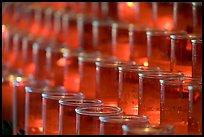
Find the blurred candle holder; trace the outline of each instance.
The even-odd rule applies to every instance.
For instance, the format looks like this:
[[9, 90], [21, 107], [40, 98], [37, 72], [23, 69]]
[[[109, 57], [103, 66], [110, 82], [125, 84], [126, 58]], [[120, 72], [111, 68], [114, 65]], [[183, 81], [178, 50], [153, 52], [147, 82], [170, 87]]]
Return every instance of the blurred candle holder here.
[[130, 24], [121, 23], [117, 22], [113, 22], [111, 26], [112, 26], [111, 37], [112, 37], [111, 41], [112, 39], [112, 47], [111, 45], [112, 49], [111, 49], [112, 51], [112, 55], [117, 57], [119, 60], [124, 61], [129, 61], [130, 59], [130, 54], [131, 50], [129, 40], [129, 30], [131, 26]]
[[170, 34], [171, 42], [171, 64], [170, 62], [171, 71], [178, 71], [182, 72], [186, 76], [192, 77], [192, 65], [193, 67], [192, 58], [192, 47], [191, 40], [194, 39], [200, 38], [202, 36], [196, 35], [178, 34], [172, 34], [171, 36]]
[[16, 135], [20, 133], [20, 131], [25, 131], [25, 86], [29, 83], [33, 83], [34, 81], [35, 80], [31, 77], [28, 77], [24, 75], [18, 75], [13, 81], [13, 106], [12, 104], [13, 112], [13, 134]]
[[68, 49], [66, 45], [58, 45], [57, 43], [51, 42], [49, 46], [47, 46], [45, 50], [46, 50], [46, 56], [47, 70], [48, 72], [46, 78], [53, 82], [53, 85], [63, 86], [64, 84], [64, 72], [66, 64], [65, 64], [66, 62], [64, 57], [63, 54], [68, 54], [65, 52], [68, 52]]
[[152, 29], [146, 26], [140, 25], [131, 25], [129, 29], [129, 36], [130, 52], [130, 60], [136, 61], [138, 65], [143, 65], [148, 66], [147, 51], [147, 39], [146, 32], [151, 30]]
[[202, 2], [192, 2], [192, 12], [193, 20], [192, 18], [193, 24], [193, 33], [196, 34], [202, 34], [201, 29], [202, 31]]
[[48, 56], [50, 55], [46, 55], [46, 49], [49, 45], [50, 43], [42, 39], [38, 39], [33, 43], [32, 47], [33, 57], [33, 62], [35, 67], [34, 71], [34, 75], [35, 79], [39, 80], [43, 80], [47, 79], [47, 75], [49, 75], [48, 68], [47, 56]]
[[82, 18], [80, 14], [75, 14], [71, 12], [69, 13], [63, 12], [61, 16], [62, 16], [62, 22], [61, 26], [62, 30], [62, 34], [61, 32], [58, 38], [58, 40], [64, 42], [62, 43], [67, 43], [65, 44], [69, 46], [68, 47], [75, 49], [79, 49], [80, 47], [80, 33], [81, 35], [80, 27]]
[[174, 26], [174, 30], [184, 30], [188, 32], [188, 33], [192, 33], [193, 31], [193, 22], [192, 7], [192, 3], [190, 2], [173, 2], [173, 16]]
[[18, 76], [22, 76], [22, 73], [20, 72], [9, 71], [7, 70], [8, 71], [3, 71], [2, 80], [2, 119], [3, 121], [12, 122], [13, 120], [13, 112], [14, 114], [13, 110], [14, 98], [13, 99], [14, 95], [14, 89], [13, 91], [14, 84], [14, 80], [18, 78]]
[[171, 58], [171, 44], [170, 35], [186, 35], [188, 34], [184, 31], [175, 31], [157, 30], [153, 30], [155, 29], [146, 32], [147, 38], [147, 51], [148, 65], [156, 67], [157, 66], [161, 68], [162, 70], [169, 71], [171, 70], [170, 66]]
[[15, 31], [17, 30], [11, 31], [10, 29], [12, 28], [10, 28], [5, 37], [5, 41], [4, 45], [5, 43], [4, 47], [5, 45], [5, 50], [4, 50], [6, 55], [5, 56], [5, 64], [8, 69], [11, 69], [12, 65], [13, 66], [15, 58], [15, 54], [14, 41], [14, 37], [17, 32]]
[[[114, 21], [110, 20], [95, 19], [91, 22], [92, 24], [92, 35], [91, 39], [92, 43], [94, 49], [103, 55], [110, 55], [108, 56], [112, 55], [112, 36], [111, 38], [112, 32], [112, 22]], [[88, 39], [84, 39], [87, 40], [88, 42]], [[90, 42], [90, 39], [89, 40]]]
[[96, 49], [93, 45], [93, 38], [92, 23], [93, 19], [91, 19], [85, 16], [80, 14], [79, 16], [78, 14], [78, 21], [77, 26], [79, 34], [79, 41], [80, 39], [79, 49], [82, 50], [86, 51], [91, 52], [95, 51]]
[[23, 65], [22, 69], [24, 74], [28, 76], [34, 76], [35, 67], [34, 63], [33, 52], [33, 45], [36, 39], [30, 35], [27, 35], [23, 37], [22, 40], [22, 50], [23, 50], [22, 52], [23, 56], [22, 54], [23, 58], [22, 56]]
[[121, 2], [117, 4], [118, 8], [117, 6], [118, 10], [117, 8], [118, 12], [118, 17], [120, 21], [128, 23], [134, 23], [137, 18], [139, 14], [139, 10], [140, 8], [139, 4], [135, 4], [138, 2]]
[[164, 30], [163, 29], [170, 31], [174, 29], [173, 16], [173, 2], [152, 2], [152, 14], [153, 28]]

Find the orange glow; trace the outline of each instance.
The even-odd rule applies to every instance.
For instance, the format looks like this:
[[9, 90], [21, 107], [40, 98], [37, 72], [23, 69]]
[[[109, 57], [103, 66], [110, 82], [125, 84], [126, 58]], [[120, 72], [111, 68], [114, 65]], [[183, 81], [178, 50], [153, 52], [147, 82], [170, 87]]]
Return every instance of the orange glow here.
[[57, 61], [57, 65], [61, 67], [64, 67], [66, 63], [66, 59], [65, 58], [61, 58]]
[[70, 74], [69, 76], [64, 79], [64, 87], [69, 90], [74, 91], [78, 91], [79, 89], [79, 85], [80, 81], [79, 74]]
[[104, 105], [109, 106], [117, 106], [117, 103], [115, 102], [105, 102]]
[[2, 25], [2, 33], [6, 31], [6, 26], [4, 25]]
[[188, 43], [186, 47], [187, 52], [188, 51], [191, 51], [192, 49], [192, 47], [190, 43]]
[[134, 3], [132, 2], [127, 2], [128, 7], [130, 7], [130, 8], [134, 6]]
[[25, 71], [25, 74], [33, 74], [35, 70], [35, 66], [32, 62], [32, 64], [30, 64], [26, 67], [24, 71]]
[[5, 25], [2, 25], [2, 39], [6, 39], [5, 38], [7, 34], [7, 29]]
[[172, 30], [173, 28], [173, 20], [172, 19], [168, 17], [163, 17], [165, 18], [161, 18], [160, 22], [162, 23], [160, 24], [161, 26], [162, 27], [167, 30]]
[[38, 128], [41, 133], [43, 130], [43, 129], [44, 128], [40, 127]]
[[148, 66], [148, 62], [146, 60], [143, 65], [146, 66]]

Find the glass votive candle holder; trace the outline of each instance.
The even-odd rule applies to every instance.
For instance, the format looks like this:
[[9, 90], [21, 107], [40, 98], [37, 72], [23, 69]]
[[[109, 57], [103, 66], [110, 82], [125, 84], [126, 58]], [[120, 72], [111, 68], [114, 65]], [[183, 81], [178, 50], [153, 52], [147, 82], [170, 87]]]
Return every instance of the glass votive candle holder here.
[[60, 99], [59, 102], [60, 107], [59, 110], [59, 134], [62, 135], [75, 135], [77, 134], [76, 129], [76, 114], [75, 110], [77, 107], [88, 106], [102, 106], [103, 104], [103, 102], [102, 101], [97, 99], [84, 98], [82, 99]]
[[16, 33], [14, 36], [14, 40], [13, 38], [14, 44], [14, 64], [10, 67], [15, 70], [18, 70], [22, 71], [24, 66], [24, 60], [25, 56], [24, 58], [25, 54], [24, 56], [25, 48], [22, 46], [24, 46], [23, 43], [23, 38], [26, 36], [25, 33], [19, 32], [20, 33]]
[[[192, 97], [195, 97], [192, 92], [195, 92], [192, 90], [191, 94], [187, 87], [197, 87], [202, 85], [202, 81], [199, 79], [187, 77], [182, 77], [178, 79], [177, 78], [165, 79], [160, 81], [161, 85], [161, 100], [160, 123], [163, 124], [170, 124], [174, 125], [176, 134], [188, 134], [188, 129], [193, 129], [197, 128], [197, 130], [201, 129], [201, 125], [199, 126], [195, 126], [193, 121], [189, 120], [193, 117], [190, 117], [191, 111], [193, 114], [192, 107], [194, 98]], [[201, 115], [197, 115], [197, 123], [201, 123]], [[197, 97], [201, 97], [201, 94], [197, 94]], [[187, 122], [191, 121], [193, 124]], [[196, 110], [200, 112], [202, 111], [200, 110]]]
[[129, 42], [129, 28], [133, 25], [128, 24], [115, 22], [116, 23], [112, 23], [112, 32], [111, 30], [112, 43], [111, 47], [112, 55], [118, 58], [119, 60], [124, 61], [128, 61], [130, 60], [130, 56], [131, 48]]
[[[188, 33], [192, 33], [193, 31], [193, 19], [194, 21], [193, 17], [192, 6], [192, 2], [173, 2], [173, 13], [174, 29], [177, 30], [184, 30], [188, 32]], [[183, 10], [184, 6], [186, 9], [186, 11]]]
[[173, 135], [174, 133], [174, 126], [170, 125], [151, 125], [147, 127], [141, 126], [136, 126], [132, 124], [130, 125], [123, 125], [122, 127], [123, 131], [123, 135]]
[[[43, 130], [43, 134], [46, 135], [54, 135], [59, 134], [58, 128], [59, 126], [59, 103], [58, 103], [60, 99], [80, 99], [84, 98], [84, 97], [83, 93], [79, 92], [61, 92], [58, 88], [58, 93], [56, 90], [56, 93], [50, 92], [49, 91], [46, 93], [42, 93], [42, 114]], [[52, 88], [51, 90], [53, 90]]]
[[188, 84], [189, 100], [189, 108], [188, 125], [188, 132], [189, 134], [200, 135], [202, 134], [202, 81], [201, 79], [199, 80], [196, 79], [194, 82], [189, 85]]
[[16, 31], [16, 30], [11, 31], [11, 30], [10, 28], [5, 37], [5, 44], [4, 42], [5, 49], [5, 53], [8, 55], [5, 55], [5, 63], [8, 68], [11, 69], [12, 64], [13, 65], [15, 58], [15, 54], [14, 41], [14, 37], [17, 32]]
[[25, 134], [28, 135], [38, 135], [43, 133], [42, 130], [43, 132], [42, 126], [43, 128], [42, 121], [42, 96], [41, 94], [45, 92], [65, 92], [63, 88], [59, 87], [53, 88], [55, 87], [51, 86], [51, 82], [47, 80], [41, 81], [37, 80], [36, 82], [26, 85], [25, 90], [26, 90], [25, 97]]
[[118, 67], [119, 71], [119, 81], [118, 96], [118, 107], [119, 107], [124, 110], [123, 111], [124, 114], [129, 114], [138, 115], [138, 108], [139, 90], [139, 72], [148, 71], [158, 71], [161, 69], [157, 67], [140, 66], [136, 65], [131, 65], [133, 66], [120, 66]]
[[143, 65], [148, 66], [147, 51], [147, 39], [146, 32], [152, 29], [149, 28], [149, 27], [141, 25], [132, 25], [129, 29], [129, 37], [130, 53], [130, 60], [135, 61], [136, 61], [138, 65]]
[[121, 66], [125, 66], [132, 65], [135, 63], [133, 62], [123, 62], [119, 61], [111, 62], [102, 61], [98, 61], [97, 63], [96, 61], [96, 97], [104, 102], [104, 105], [109, 106], [118, 106], [118, 96], [119, 72], [118, 67]]
[[22, 44], [23, 52], [22, 57], [23, 55], [23, 67], [22, 69], [24, 74], [27, 75], [33, 76], [34, 74], [35, 67], [34, 63], [33, 54], [33, 43], [35, 42], [35, 38], [30, 35], [25, 35], [22, 39]]
[[[118, 115], [122, 113], [122, 109], [118, 107], [110, 106], [89, 106], [87, 107], [80, 107], [75, 109], [76, 113], [76, 130], [78, 135], [99, 135], [100, 133], [100, 122], [99, 117], [102, 116], [114, 115]], [[90, 126], [87, 126], [88, 125]]]
[[48, 66], [47, 64], [48, 64], [46, 60], [46, 47], [49, 46], [48, 42], [47, 42], [42, 39], [37, 39], [33, 45], [32, 44], [33, 51], [32, 49], [33, 53], [33, 60], [35, 68], [34, 71], [34, 76], [36, 80], [43, 80], [47, 79], [47, 75], [49, 74], [48, 70]]
[[123, 135], [122, 125], [130, 123], [135, 125], [142, 126], [148, 126], [149, 124], [148, 117], [144, 116], [134, 115], [119, 115], [117, 116], [101, 116], [99, 117], [100, 123], [100, 135]]
[[[114, 21], [107, 19], [105, 20], [95, 19], [92, 22], [92, 37], [91, 41], [93, 42], [93, 46], [95, 49], [95, 51], [97, 51], [103, 55], [107, 55], [111, 56], [112, 54], [112, 49], [113, 51], [112, 44], [112, 22]], [[90, 39], [89, 40], [90, 42]]]
[[202, 11], [201, 13], [202, 9], [202, 2], [192, 2], [192, 14], [193, 18], [192, 16], [193, 20], [193, 33], [196, 34], [202, 34], [202, 30], [201, 32], [202, 28]]
[[138, 4], [135, 3], [137, 2], [119, 2], [121, 3], [117, 3], [118, 13], [117, 12], [118, 16], [118, 20], [120, 20], [120, 22], [135, 23], [135, 22], [137, 19], [140, 12], [139, 13], [140, 9], [139, 11], [140, 8]]
[[78, 27], [79, 37], [80, 44], [79, 45], [79, 49], [82, 50], [89, 52], [93, 52], [96, 51], [96, 47], [94, 47], [93, 31], [93, 28], [92, 23], [94, 20], [95, 19], [85, 16], [87, 15], [80, 15], [82, 14], [78, 15], [78, 19], [77, 23]]
[[79, 88], [80, 84], [80, 80], [79, 67], [78, 57], [81, 56], [88, 54], [90, 55], [91, 54], [96, 54], [94, 53], [88, 53], [81, 51], [77, 50], [73, 50], [69, 49], [67, 51], [63, 52], [63, 55], [65, 59], [65, 63], [64, 76], [64, 86], [67, 90], [75, 92], [76, 90], [76, 92], [80, 90]]
[[145, 72], [145, 71], [143, 72], [139, 72], [139, 91], [138, 110], [138, 115], [143, 115], [148, 116], [150, 120], [149, 119], [150, 124], [156, 124], [156, 125], [160, 124], [161, 101], [161, 88], [160, 81], [166, 79], [171, 78], [175, 78], [179, 79], [179, 78], [183, 77], [183, 73], [178, 72], [162, 71], [151, 71]]
[[202, 39], [193, 39], [192, 41], [191, 39], [192, 49], [192, 77], [202, 78]]
[[25, 131], [25, 86], [29, 83], [33, 83], [34, 81], [35, 80], [31, 77], [30, 77], [23, 75], [18, 75], [20, 76], [16, 76], [16, 77], [13, 81], [13, 106], [12, 104], [13, 112], [13, 134], [15, 135], [20, 134], [20, 133]]
[[68, 45], [70, 46], [68, 47], [75, 49], [79, 49], [80, 44], [80, 40], [78, 39], [80, 39], [79, 26], [81, 22], [81, 16], [77, 14], [70, 12], [69, 13], [65, 12], [62, 15], [62, 33], [60, 35], [59, 40]]
[[161, 29], [172, 30], [174, 28], [173, 15], [173, 2], [152, 2], [152, 15], [153, 27], [156, 28]]
[[66, 64], [65, 57], [62, 55], [65, 54], [68, 52], [68, 49], [66, 45], [59, 45], [56, 43], [52, 42], [47, 48], [46, 46], [46, 56], [47, 70], [48, 72], [46, 77], [51, 81], [52, 81], [53, 85], [59, 86], [63, 86], [64, 84], [64, 72]]
[[147, 51], [148, 65], [151, 66], [157, 66], [161, 68], [162, 70], [169, 71], [171, 70], [170, 64], [171, 58], [171, 44], [170, 35], [184, 35], [188, 33], [184, 31], [176, 31], [158, 30], [154, 30], [154, 29], [146, 32], [147, 38]]
[[13, 89], [14, 85], [14, 81], [18, 76], [22, 76], [23, 75], [19, 72], [3, 71], [2, 74], [2, 121], [8, 122], [12, 122], [13, 120], [13, 105], [14, 97], [13, 99], [14, 94], [14, 90]]
[[202, 36], [196, 35], [178, 34], [172, 34], [171, 36], [170, 34], [171, 42], [171, 71], [181, 71], [185, 76], [192, 77], [192, 47], [191, 40], [194, 39], [200, 38]]
[[117, 59], [114, 57], [110, 56], [94, 55], [96, 56], [90, 55], [83, 55], [78, 57], [79, 66], [80, 82], [80, 91], [82, 91], [87, 98], [96, 98], [96, 64], [95, 66], [96, 61], [100, 61], [115, 62]]

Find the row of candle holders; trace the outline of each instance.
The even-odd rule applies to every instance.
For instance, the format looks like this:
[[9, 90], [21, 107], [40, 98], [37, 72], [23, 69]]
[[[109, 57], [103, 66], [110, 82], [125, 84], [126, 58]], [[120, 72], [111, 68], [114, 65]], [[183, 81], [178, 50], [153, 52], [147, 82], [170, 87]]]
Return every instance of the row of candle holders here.
[[[130, 66], [121, 66], [126, 69], [128, 75], [120, 75], [118, 88], [114, 85], [110, 83], [107, 84], [103, 81], [97, 84], [104, 85], [109, 85], [110, 87], [103, 86], [104, 90], [99, 87], [100, 93], [97, 92], [95, 98], [89, 98], [85, 96], [86, 92], [74, 92], [67, 90], [62, 86], [53, 86], [49, 80], [40, 81], [20, 74], [12, 75], [10, 74], [3, 77], [2, 85], [3, 95], [3, 107], [2, 105], [3, 120], [12, 120], [13, 124], [13, 134], [16, 135], [19, 131], [24, 130], [26, 135], [52, 134], [71, 135], [76, 134], [81, 135], [94, 134], [92, 135], [103, 134], [119, 134], [117, 135], [127, 134], [201, 134], [202, 130], [202, 82], [200, 79], [184, 77], [182, 73], [175, 73], [159, 70], [141, 69], [142, 67], [130, 65]], [[117, 79], [113, 80], [110, 78], [109, 82], [118, 81]], [[138, 73], [138, 75], [133, 75], [133, 73]], [[104, 80], [108, 79], [106, 74], [106, 78]]]
[[[19, 20], [19, 18], [27, 18], [32, 19], [34, 14], [33, 12], [37, 12], [40, 14], [42, 7], [49, 9], [46, 13], [42, 13], [42, 16], [37, 16], [38, 20], [42, 20], [40, 18], [44, 16], [50, 16], [54, 10], [60, 11], [57, 14], [61, 12], [79, 13], [85, 14], [88, 16], [105, 19], [111, 19], [120, 21], [128, 23], [139, 24], [145, 25], [162, 29], [172, 30], [173, 29], [185, 30], [191, 33], [202, 33], [202, 2], [43, 2], [39, 3], [35, 2], [3, 2], [3, 8], [2, 13], [8, 15], [13, 15], [11, 16], [4, 17], [4, 20], [7, 21], [7, 19], [15, 20]], [[31, 11], [32, 8], [37, 8], [37, 11]], [[49, 20], [52, 20], [53, 17], [45, 17]]]
[[[25, 8], [30, 8], [30, 11], [34, 11], [36, 20], [31, 20], [27, 14], [16, 14], [18, 15], [25, 15], [17, 20], [9, 20], [7, 14], [12, 14], [4, 12], [3, 17], [7, 18], [4, 25], [2, 25], [2, 75], [2, 120], [13, 121], [13, 134], [18, 134], [19, 131], [24, 130], [26, 134], [202, 134], [202, 35], [194, 34], [189, 34], [185, 31], [170, 31], [157, 29], [141, 25], [129, 24], [112, 20], [93, 18], [86, 15], [55, 11], [46, 8], [47, 19], [41, 21], [41, 9], [43, 12], [43, 7], [38, 7], [34, 4], [29, 4], [16, 13], [24, 13]], [[47, 15], [55, 15], [57, 22], [54, 26]], [[23, 5], [16, 5], [19, 9]]]

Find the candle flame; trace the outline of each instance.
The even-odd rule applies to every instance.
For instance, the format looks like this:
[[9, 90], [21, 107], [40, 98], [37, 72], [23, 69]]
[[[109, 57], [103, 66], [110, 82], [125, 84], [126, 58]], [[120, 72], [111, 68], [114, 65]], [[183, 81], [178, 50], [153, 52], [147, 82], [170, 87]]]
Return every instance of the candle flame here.
[[16, 77], [16, 81], [19, 82], [23, 81], [22, 80], [22, 77]]
[[40, 127], [38, 128], [41, 133], [43, 130], [43, 129], [44, 128]]
[[6, 31], [6, 26], [4, 25], [2, 25], [2, 33]]
[[146, 66], [148, 66], [148, 62], [146, 60], [143, 65]]
[[57, 61], [57, 65], [61, 67], [64, 67], [66, 62], [65, 58], [61, 58]]
[[190, 43], [188, 45], [187, 43], [186, 49], [187, 51], [191, 51], [192, 49], [192, 47]]
[[130, 7], [130, 8], [134, 6], [134, 3], [132, 2], [127, 2], [128, 7]]
[[162, 18], [160, 22], [161, 22], [162, 25], [160, 25], [164, 27], [163, 28], [169, 31], [173, 29], [173, 20], [171, 18], [167, 17], [163, 18]]

